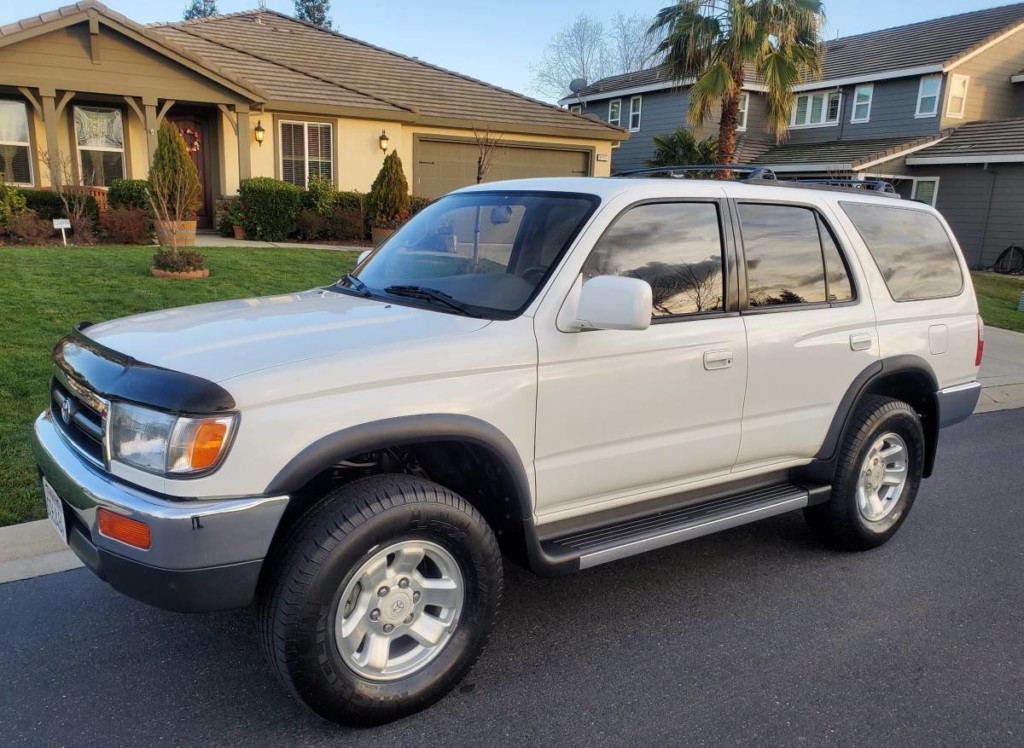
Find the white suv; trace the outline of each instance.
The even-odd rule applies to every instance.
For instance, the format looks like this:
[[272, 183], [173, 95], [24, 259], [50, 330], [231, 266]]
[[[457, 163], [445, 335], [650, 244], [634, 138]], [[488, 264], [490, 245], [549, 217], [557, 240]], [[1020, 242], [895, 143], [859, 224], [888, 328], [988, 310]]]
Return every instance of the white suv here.
[[663, 179], [541, 179], [487, 184], [452, 193], [430, 205], [335, 285], [299, 293], [167, 310], [96, 325], [82, 324], [56, 347], [51, 407], [36, 421], [34, 445], [50, 516], [79, 557], [114, 588], [152, 604], [193, 612], [257, 604], [265, 651], [286, 685], [317, 714], [345, 723], [374, 724], [408, 714], [437, 700], [465, 674], [486, 644], [501, 598], [503, 555], [543, 575], [570, 572], [800, 508], [814, 531], [836, 546], [861, 551], [888, 541], [907, 517], [923, 477], [931, 473], [940, 428], [967, 418], [976, 404], [983, 332], [968, 271], [948, 225], [934, 209], [870, 189], [774, 182], [757, 173], [742, 181]]

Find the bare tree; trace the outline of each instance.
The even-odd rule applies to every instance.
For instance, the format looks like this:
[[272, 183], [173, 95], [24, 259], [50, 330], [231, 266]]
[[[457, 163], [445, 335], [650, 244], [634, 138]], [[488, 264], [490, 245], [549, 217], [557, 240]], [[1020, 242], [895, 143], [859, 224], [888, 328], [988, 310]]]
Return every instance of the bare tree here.
[[581, 78], [592, 82], [616, 73], [616, 67], [604, 26], [597, 18], [581, 13], [575, 20], [558, 31], [548, 44], [540, 61], [530, 66], [532, 76], [531, 89], [534, 93], [545, 98], [556, 100], [567, 95], [571, 81]]
[[612, 18], [608, 34], [617, 73], [626, 73], [638, 71], [651, 66], [657, 48], [661, 40], [661, 35], [648, 33], [652, 18], [636, 11], [628, 16], [619, 11]]
[[493, 164], [494, 160], [503, 156], [507, 150], [501, 146], [503, 135], [493, 133], [489, 126], [485, 130], [473, 129], [474, 136], [478, 150], [476, 183], [480, 184]]
[[44, 151], [39, 153], [48, 170], [51, 190], [60, 197], [64, 207], [64, 212], [70, 223], [77, 244], [88, 244], [93, 241], [94, 231], [93, 218], [88, 214], [89, 196], [88, 189], [79, 184], [74, 175], [74, 159], [66, 153], [59, 151], [54, 152]]

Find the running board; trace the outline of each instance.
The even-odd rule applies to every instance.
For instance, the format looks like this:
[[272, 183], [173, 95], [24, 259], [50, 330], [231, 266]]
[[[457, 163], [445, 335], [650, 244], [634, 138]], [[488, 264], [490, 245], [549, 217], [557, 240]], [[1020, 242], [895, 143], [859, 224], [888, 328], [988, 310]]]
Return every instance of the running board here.
[[826, 487], [806, 489], [788, 482], [662, 512], [652, 515], [543, 541], [542, 550], [547, 557], [561, 561], [578, 560], [580, 570], [746, 524], [808, 506], [811, 495], [821, 492]]

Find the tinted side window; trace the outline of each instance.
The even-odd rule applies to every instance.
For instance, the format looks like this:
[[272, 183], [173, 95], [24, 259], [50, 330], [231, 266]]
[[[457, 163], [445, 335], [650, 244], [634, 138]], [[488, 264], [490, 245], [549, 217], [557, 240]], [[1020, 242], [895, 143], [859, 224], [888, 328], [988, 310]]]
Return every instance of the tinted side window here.
[[963, 278], [955, 250], [944, 228], [935, 216], [925, 211], [908, 208], [856, 203], [842, 203], [843, 208], [860, 234], [882, 275], [894, 300], [901, 301], [951, 296], [959, 294], [963, 287]]
[[826, 301], [825, 273], [816, 215], [809, 209], [784, 205], [740, 204], [739, 212], [746, 255], [750, 307], [765, 307], [806, 303], [821, 303]]
[[819, 230], [825, 262], [828, 299], [832, 302], [843, 302], [850, 301], [854, 298], [854, 294], [851, 280], [840, 250], [831, 231], [827, 228], [819, 216], [818, 220]]
[[719, 311], [724, 309], [722, 244], [718, 208], [714, 203], [663, 203], [637, 206], [620, 216], [594, 249], [583, 268], [584, 280], [600, 275], [622, 275], [646, 280], [653, 289], [653, 318]]

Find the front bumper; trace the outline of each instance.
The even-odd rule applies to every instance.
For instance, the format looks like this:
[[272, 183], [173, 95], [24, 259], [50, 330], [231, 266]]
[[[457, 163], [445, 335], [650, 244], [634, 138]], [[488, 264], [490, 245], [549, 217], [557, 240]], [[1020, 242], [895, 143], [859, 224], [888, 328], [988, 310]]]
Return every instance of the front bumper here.
[[[89, 568], [116, 589], [132, 597], [166, 609], [193, 612], [243, 607], [252, 601], [262, 564], [289, 498], [285, 496], [238, 498], [215, 500], [172, 500], [134, 488], [86, 463], [61, 435], [47, 411], [40, 415], [34, 426], [33, 452], [41, 473], [62, 499], [70, 547]], [[149, 550], [138, 549], [102, 535], [97, 528], [96, 510], [99, 506], [149, 525], [152, 541]]]

